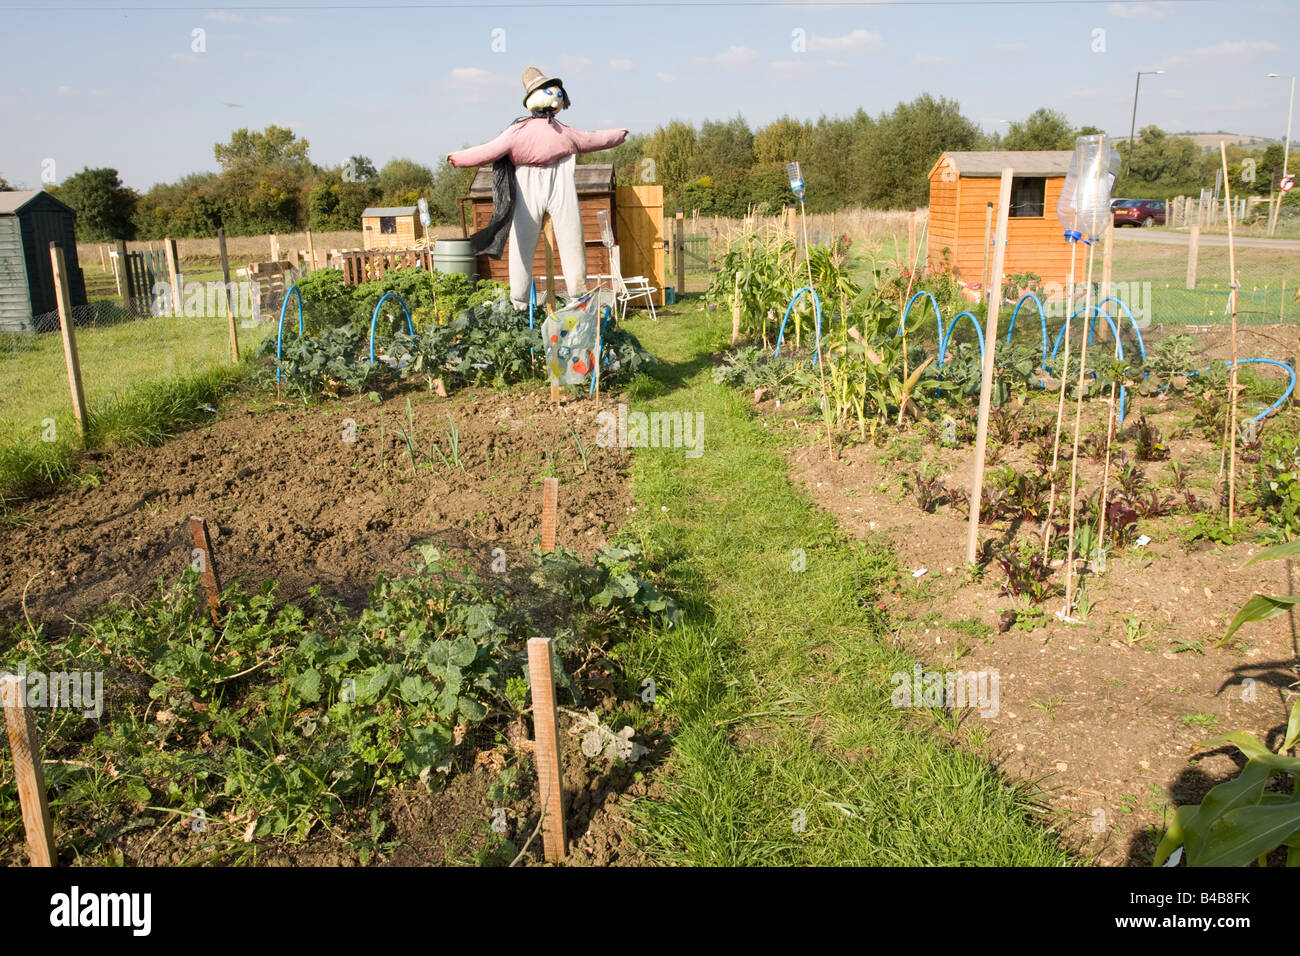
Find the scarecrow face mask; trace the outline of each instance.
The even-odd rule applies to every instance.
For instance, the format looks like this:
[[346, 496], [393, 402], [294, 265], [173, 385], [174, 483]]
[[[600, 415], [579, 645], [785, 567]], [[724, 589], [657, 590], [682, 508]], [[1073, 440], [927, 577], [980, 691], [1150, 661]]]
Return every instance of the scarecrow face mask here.
[[567, 94], [563, 88], [557, 85], [540, 88], [529, 95], [525, 105], [533, 114], [544, 113], [554, 114], [569, 105]]

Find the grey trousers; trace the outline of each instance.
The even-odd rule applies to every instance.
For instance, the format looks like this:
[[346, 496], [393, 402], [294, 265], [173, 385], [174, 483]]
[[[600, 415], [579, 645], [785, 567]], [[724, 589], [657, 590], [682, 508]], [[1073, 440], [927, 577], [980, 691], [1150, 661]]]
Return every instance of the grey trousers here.
[[576, 157], [569, 156], [547, 167], [517, 166], [515, 172], [517, 191], [510, 236], [508, 260], [512, 303], [518, 308], [527, 308], [532, 270], [544, 214], [550, 212], [568, 296], [575, 299], [586, 291], [586, 255], [575, 178]]

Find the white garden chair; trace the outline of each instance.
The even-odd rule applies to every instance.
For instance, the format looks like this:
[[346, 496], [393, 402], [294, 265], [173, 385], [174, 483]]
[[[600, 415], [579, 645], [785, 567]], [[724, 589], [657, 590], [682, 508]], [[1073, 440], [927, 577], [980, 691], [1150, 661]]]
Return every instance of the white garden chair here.
[[615, 245], [610, 248], [611, 273], [594, 275], [590, 277], [603, 284], [608, 281], [616, 296], [617, 301], [621, 308], [620, 320], [625, 319], [629, 303], [644, 302], [653, 320], [657, 321], [654, 300], [654, 296], [658, 289], [650, 284], [650, 280], [643, 276], [624, 277], [621, 273], [619, 247]]

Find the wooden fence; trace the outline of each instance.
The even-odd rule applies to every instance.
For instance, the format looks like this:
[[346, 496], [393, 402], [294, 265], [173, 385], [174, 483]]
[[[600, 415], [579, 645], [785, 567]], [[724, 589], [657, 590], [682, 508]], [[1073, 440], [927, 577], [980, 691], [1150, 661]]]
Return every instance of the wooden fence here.
[[355, 286], [380, 278], [388, 271], [404, 268], [421, 268], [433, 270], [433, 257], [430, 249], [400, 251], [374, 250], [343, 252], [332, 254], [331, 265], [342, 270], [346, 286]]

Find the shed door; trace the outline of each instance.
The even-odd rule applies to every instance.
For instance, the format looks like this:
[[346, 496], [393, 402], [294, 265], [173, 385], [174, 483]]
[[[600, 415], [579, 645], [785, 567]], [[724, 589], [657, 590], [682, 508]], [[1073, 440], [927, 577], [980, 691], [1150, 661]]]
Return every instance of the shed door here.
[[0, 216], [0, 331], [13, 331], [28, 328], [32, 314], [28, 295], [26, 265], [17, 216]]

